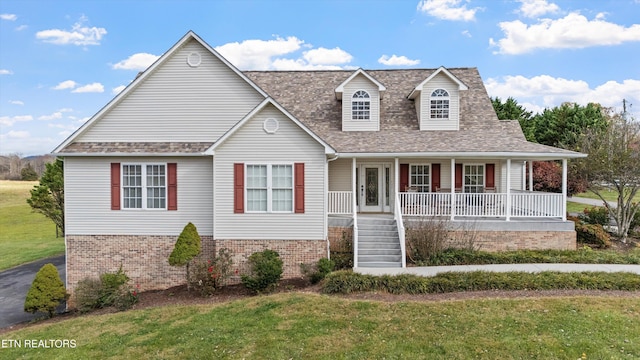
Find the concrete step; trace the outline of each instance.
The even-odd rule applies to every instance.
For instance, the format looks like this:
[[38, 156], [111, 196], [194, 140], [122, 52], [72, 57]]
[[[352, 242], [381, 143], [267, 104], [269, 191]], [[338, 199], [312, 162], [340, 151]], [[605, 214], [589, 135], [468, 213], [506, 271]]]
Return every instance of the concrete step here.
[[365, 262], [363, 263], [372, 262], [401, 262], [401, 255], [360, 255], [358, 258], [358, 262]]
[[377, 268], [401, 268], [402, 266], [401, 262], [360, 262], [359, 260], [358, 267]]
[[399, 239], [397, 230], [392, 231], [370, 230], [368, 230], [358, 229], [358, 234], [360, 237], [359, 239], [363, 237], [370, 236], [387, 237], [392, 238]]
[[392, 250], [400, 249], [400, 245], [399, 242], [366, 242], [364, 243], [359, 243], [358, 246], [358, 251], [363, 250], [381, 250], [385, 249]]
[[395, 255], [399, 256], [401, 255], [401, 251], [398, 247], [398, 249], [388, 249], [384, 248], [386, 249], [359, 249], [359, 255], [365, 256], [370, 255]]
[[381, 226], [395, 226], [395, 222], [396, 223], [394, 219], [364, 219], [358, 218], [358, 226], [364, 225], [365, 226], [371, 225], [372, 226], [378, 225]]
[[372, 235], [369, 235], [365, 236], [360, 236], [359, 239], [359, 243], [368, 242], [399, 242], [399, 240], [398, 236], [382, 236]]
[[395, 225], [359, 225], [358, 227], [359, 231], [397, 231], [397, 226]]

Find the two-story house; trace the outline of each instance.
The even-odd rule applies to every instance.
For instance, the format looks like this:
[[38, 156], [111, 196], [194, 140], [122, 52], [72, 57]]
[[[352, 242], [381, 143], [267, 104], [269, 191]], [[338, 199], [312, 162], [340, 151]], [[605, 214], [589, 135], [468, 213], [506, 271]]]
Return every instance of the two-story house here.
[[[278, 251], [285, 262], [285, 277], [299, 276], [299, 265], [328, 256], [330, 243], [347, 230], [354, 236], [354, 266], [405, 266], [404, 225], [412, 219], [427, 217], [447, 218], [453, 225], [472, 222], [481, 246], [491, 250], [518, 248], [575, 248], [574, 224], [565, 218], [567, 160], [585, 155], [526, 141], [517, 121], [499, 121], [476, 68], [385, 70], [301, 71], [239, 71], [193, 32], [189, 32], [125, 89], [53, 151], [65, 161], [67, 284], [71, 290], [80, 279], [116, 269], [120, 266], [144, 289], [166, 288], [183, 282], [184, 272], [168, 265], [167, 259], [182, 228], [190, 221], [198, 227], [206, 254], [223, 247], [233, 250], [235, 265], [244, 272], [249, 254], [268, 248]], [[532, 192], [532, 181], [526, 170], [534, 160], [561, 160], [564, 168], [563, 194]]]

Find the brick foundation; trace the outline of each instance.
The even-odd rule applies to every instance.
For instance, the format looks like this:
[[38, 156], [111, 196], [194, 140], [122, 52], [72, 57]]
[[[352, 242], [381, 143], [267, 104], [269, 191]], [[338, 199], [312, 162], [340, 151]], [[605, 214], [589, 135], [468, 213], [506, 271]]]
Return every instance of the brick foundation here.
[[[185, 283], [185, 268], [169, 266], [168, 258], [174, 247], [177, 236], [140, 236], [118, 235], [67, 235], [67, 288], [71, 294], [77, 283], [85, 277], [98, 278], [100, 274], [117, 271], [121, 267], [131, 279], [131, 284], [139, 285], [141, 290], [165, 289]], [[200, 257], [211, 258], [218, 249], [226, 247], [232, 251], [234, 269], [238, 269], [240, 274], [248, 272], [248, 257], [254, 252], [270, 249], [278, 252], [284, 264], [283, 278], [300, 277], [300, 263], [314, 262], [327, 255], [327, 242], [322, 240], [213, 240], [211, 236], [202, 236], [202, 252]], [[232, 276], [230, 283], [239, 282], [240, 276]]]
[[[515, 250], [544, 250], [548, 249], [557, 250], [574, 250], [577, 248], [576, 235], [576, 231], [477, 231], [476, 229], [475, 234], [474, 246], [480, 250], [492, 252]], [[460, 235], [464, 231], [453, 231], [453, 234], [459, 233]]]

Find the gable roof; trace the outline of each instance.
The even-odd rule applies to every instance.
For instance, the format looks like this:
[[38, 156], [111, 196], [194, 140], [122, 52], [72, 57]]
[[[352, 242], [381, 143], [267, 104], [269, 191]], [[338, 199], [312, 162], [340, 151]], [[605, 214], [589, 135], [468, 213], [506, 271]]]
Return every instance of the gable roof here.
[[446, 67], [441, 66], [434, 72], [428, 77], [414, 88], [408, 96], [409, 99], [413, 99], [417, 97], [418, 93], [422, 92], [424, 85], [430, 81], [436, 76], [441, 73], [442, 73], [449, 77], [452, 81], [458, 85], [458, 90], [468, 90], [468, 87], [459, 79], [445, 68]]
[[[53, 151], [53, 153], [67, 153], [69, 149], [64, 149], [83, 133], [137, 88], [139, 84], [143, 82], [149, 77], [186, 43], [191, 40], [196, 41], [245, 81], [259, 93], [266, 98], [268, 94], [246, 77], [244, 73], [239, 70], [223, 57], [194, 32], [190, 30], [174, 45], [143, 72], [136, 77], [131, 83], [108, 103], [57, 147]], [[73, 150], [79, 150], [80, 146], [76, 146]]]
[[230, 138], [251, 119], [268, 105], [272, 105], [275, 107], [299, 127], [317, 142], [325, 148], [325, 154], [335, 154], [335, 150], [327, 143], [310, 130], [309, 128], [294, 117], [279, 104], [269, 97], [268, 97], [228, 131], [222, 136], [211, 146], [205, 151], [205, 154], [214, 155], [217, 148], [223, 144], [226, 140]]
[[[249, 71], [244, 74], [267, 92], [294, 117], [334, 148], [339, 154], [351, 156], [376, 154], [380, 156], [431, 156], [435, 157], [458, 156], [507, 156], [523, 158], [546, 158], [553, 159], [579, 157], [583, 154], [526, 141], [517, 122], [503, 122], [498, 120], [477, 68], [460, 68], [442, 69], [368, 70], [368, 74], [387, 85], [385, 100], [380, 105], [380, 131], [342, 131], [342, 104], [335, 100], [334, 90], [354, 73], [347, 71]], [[460, 92], [460, 129], [456, 131], [420, 131], [415, 102], [405, 96], [426, 80], [443, 71], [449, 73], [469, 90]]]
[[344, 81], [336, 87], [335, 92], [337, 100], [342, 100], [342, 95], [344, 91], [344, 86], [347, 84], [357, 76], [362, 75], [378, 87], [378, 91], [380, 92], [380, 96], [382, 99], [382, 95], [386, 89], [386, 87], [374, 78], [361, 68], [359, 68], [350, 76]]

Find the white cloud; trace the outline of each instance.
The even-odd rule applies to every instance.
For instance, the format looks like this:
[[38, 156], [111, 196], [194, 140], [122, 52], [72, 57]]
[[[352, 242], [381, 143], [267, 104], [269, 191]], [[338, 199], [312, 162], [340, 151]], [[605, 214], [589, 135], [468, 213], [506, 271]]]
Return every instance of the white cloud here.
[[11, 75], [14, 73], [10, 70], [6, 69], [0, 69], [0, 75]]
[[461, 32], [461, 34], [469, 38], [473, 37], [472, 36], [471, 33], [467, 30], [465, 30]]
[[0, 14], [0, 19], [4, 20], [13, 21], [17, 20], [17, 15], [13, 14]]
[[126, 88], [126, 86], [125, 85], [121, 85], [112, 89], [112, 94], [115, 95], [119, 94], [120, 92]]
[[290, 59], [280, 58], [272, 61], [271, 65], [271, 69], [284, 71], [287, 70], [339, 70], [344, 68], [338, 65], [333, 65], [311, 64], [303, 59]]
[[61, 82], [52, 89], [55, 90], [60, 90], [71, 89], [75, 88], [78, 84], [75, 81], [71, 80], [68, 80]]
[[13, 105], [18, 105], [23, 106], [24, 104], [24, 102], [19, 100], [10, 100], [9, 103]]
[[132, 55], [128, 58], [117, 63], [112, 66], [113, 69], [136, 70], [141, 71], [146, 69], [157, 60], [159, 56], [147, 53], [137, 53]]
[[478, 8], [468, 9], [466, 4], [459, 5], [463, 0], [421, 0], [418, 5], [417, 9], [441, 20], [464, 21], [470, 21], [475, 20], [475, 13], [482, 8]]
[[378, 62], [384, 65], [391, 66], [410, 66], [419, 64], [421, 60], [413, 60], [409, 59], [405, 56], [398, 56], [394, 54], [390, 57], [387, 55], [382, 55], [378, 60]]
[[24, 139], [29, 137], [30, 135], [28, 131], [16, 131], [12, 130], [8, 132], [7, 135], [9, 138], [18, 139]]
[[285, 39], [277, 37], [273, 40], [246, 40], [241, 43], [235, 42], [222, 45], [215, 48], [220, 54], [237, 67], [243, 70], [267, 70], [272, 68], [272, 58], [292, 53], [300, 49], [305, 42], [295, 37], [291, 36]]
[[614, 81], [610, 81], [592, 88], [587, 82], [580, 80], [572, 80], [561, 78], [557, 78], [547, 75], [541, 75], [528, 78], [519, 75], [517, 76], [506, 76], [500, 79], [490, 78], [486, 80], [485, 85], [490, 96], [504, 98], [513, 97], [530, 111], [538, 112], [545, 108], [558, 106], [565, 102], [573, 102], [583, 105], [593, 102], [608, 107], [620, 107], [623, 98], [632, 103], [640, 104], [640, 80], [630, 79], [625, 80], [621, 83]]
[[531, 18], [535, 18], [548, 13], [555, 13], [560, 10], [559, 6], [554, 3], [548, 3], [547, 0], [519, 0], [522, 4], [519, 10], [524, 16]]
[[591, 21], [578, 13], [574, 12], [562, 18], [554, 20], [548, 19], [542, 19], [536, 24], [530, 26], [518, 20], [509, 22], [501, 22], [499, 25], [506, 37], [495, 42], [491, 37], [489, 45], [496, 46], [500, 49], [494, 53], [509, 54], [523, 54], [537, 49], [552, 48], [583, 48], [592, 46], [615, 45], [630, 41], [640, 41], [640, 24], [635, 24], [627, 28], [620, 25], [604, 21], [600, 15]]
[[62, 117], [62, 112], [55, 112], [49, 115], [45, 115], [38, 117], [38, 120], [47, 121], [55, 120], [57, 119], [61, 119]]
[[353, 59], [352, 55], [343, 50], [338, 47], [332, 49], [328, 49], [321, 47], [320, 48], [309, 50], [304, 52], [303, 57], [307, 62], [311, 64], [322, 65], [332, 65], [348, 63]]
[[72, 90], [72, 93], [100, 93], [104, 92], [104, 86], [100, 83], [96, 82], [94, 83], [85, 85]]
[[22, 31], [28, 28], [28, 25], [23, 25], [25, 24], [21, 25], [15, 28], [16, 31]]
[[12, 126], [14, 123], [19, 122], [31, 121], [34, 118], [30, 115], [23, 115], [21, 116], [15, 116], [11, 117], [7, 116], [0, 116], [0, 125], [8, 126]]
[[66, 45], [71, 44], [80, 46], [93, 45], [100, 45], [100, 41], [107, 32], [105, 28], [91, 27], [83, 26], [89, 20], [83, 15], [72, 27], [71, 31], [56, 29], [43, 30], [36, 33], [36, 38], [48, 43], [59, 45]]

